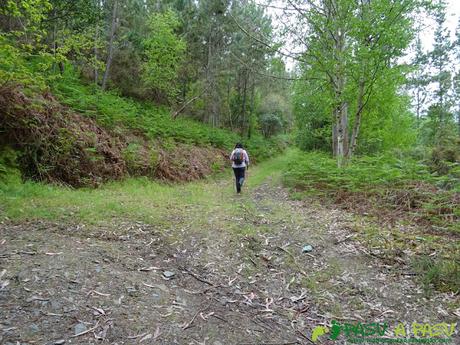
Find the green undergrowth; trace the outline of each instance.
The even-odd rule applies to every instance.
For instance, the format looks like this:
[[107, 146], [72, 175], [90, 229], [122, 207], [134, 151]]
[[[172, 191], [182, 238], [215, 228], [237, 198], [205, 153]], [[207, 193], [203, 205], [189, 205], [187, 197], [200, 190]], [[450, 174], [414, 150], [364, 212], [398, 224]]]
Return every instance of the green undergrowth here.
[[436, 230], [460, 233], [459, 223], [460, 217], [459, 195], [460, 191], [460, 166], [453, 165], [449, 173], [441, 176], [431, 173], [428, 166], [409, 157], [399, 158], [391, 155], [356, 158], [344, 168], [338, 168], [335, 160], [324, 153], [313, 152], [307, 153], [297, 152], [289, 162], [284, 170], [283, 179], [284, 184], [292, 188], [295, 196], [301, 198], [312, 195], [319, 196], [350, 208], [367, 213], [374, 211], [378, 212], [385, 211], [380, 215], [389, 216], [406, 217], [429, 226]]
[[[375, 226], [364, 229], [358, 238], [372, 250], [378, 248], [382, 253], [383, 259], [394, 265], [399, 253], [412, 252], [409, 264], [427, 291], [434, 290], [460, 292], [460, 246], [457, 239], [460, 234], [460, 211], [459, 196], [460, 190], [459, 167], [454, 164], [446, 175], [441, 176], [430, 172], [429, 167], [423, 163], [407, 157], [385, 156], [356, 158], [346, 167], [339, 170], [334, 159], [322, 153], [296, 151], [290, 158], [283, 172], [282, 180], [285, 185], [290, 187], [294, 198], [319, 198], [322, 202], [336, 204], [358, 214], [372, 217], [378, 220]], [[388, 224], [401, 224], [392, 228]]]
[[266, 159], [280, 152], [285, 148], [285, 139], [278, 137], [267, 139], [255, 134], [251, 139], [242, 139], [238, 134], [228, 130], [213, 127], [203, 123], [189, 119], [185, 116], [179, 116], [176, 120], [172, 118], [169, 108], [164, 106], [156, 106], [151, 103], [138, 101], [120, 96], [114, 91], [103, 91], [98, 87], [92, 84], [83, 84], [73, 70], [69, 69], [63, 76], [52, 81], [52, 91], [59, 101], [77, 112], [94, 119], [106, 128], [116, 131], [122, 131], [126, 130], [141, 133], [149, 139], [159, 139], [166, 142], [166, 146], [173, 141], [202, 146], [209, 146], [230, 150], [238, 141], [242, 141], [253, 156], [259, 161]]

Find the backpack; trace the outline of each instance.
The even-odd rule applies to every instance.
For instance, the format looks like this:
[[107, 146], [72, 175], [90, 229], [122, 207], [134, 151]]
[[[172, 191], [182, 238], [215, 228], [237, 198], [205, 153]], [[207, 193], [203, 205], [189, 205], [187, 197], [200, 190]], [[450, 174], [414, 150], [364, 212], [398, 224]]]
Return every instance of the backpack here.
[[241, 165], [242, 164], [244, 160], [244, 156], [243, 151], [242, 149], [236, 149], [234, 153], [232, 158], [233, 162], [237, 165]]

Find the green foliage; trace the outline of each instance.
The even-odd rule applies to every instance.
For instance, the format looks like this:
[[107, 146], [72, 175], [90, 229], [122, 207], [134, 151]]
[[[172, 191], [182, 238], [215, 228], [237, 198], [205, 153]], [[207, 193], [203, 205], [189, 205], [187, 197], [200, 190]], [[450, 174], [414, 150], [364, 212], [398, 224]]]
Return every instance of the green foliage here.
[[153, 15], [149, 20], [149, 37], [143, 41], [145, 51], [146, 61], [141, 68], [143, 72], [142, 77], [146, 86], [157, 90], [165, 94], [170, 98], [176, 96], [178, 91], [175, 83], [178, 76], [179, 69], [184, 58], [184, 54], [186, 49], [186, 44], [175, 32], [178, 28], [180, 23], [176, 15], [171, 10], [167, 12]]
[[458, 202], [460, 190], [460, 180], [455, 176], [457, 170], [453, 169], [452, 174], [443, 176], [431, 173], [429, 166], [404, 155], [392, 154], [355, 158], [345, 168], [338, 168], [335, 160], [323, 153], [316, 152], [306, 153], [298, 153], [287, 165], [283, 176], [284, 183], [299, 192], [314, 194], [349, 205], [357, 198], [370, 209], [397, 210], [403, 209], [406, 215], [414, 215], [422, 221], [427, 221], [433, 225], [456, 232], [460, 232], [459, 223], [460, 208]]
[[0, 7], [0, 15], [11, 17], [13, 29], [9, 31], [9, 35], [21, 39], [20, 43], [26, 48], [32, 50], [37, 43], [40, 42], [46, 32], [41, 27], [41, 22], [45, 19], [48, 12], [52, 7], [49, 0], [6, 0], [6, 3]]
[[[390, 2], [383, 0], [361, 3], [348, 0], [331, 1], [318, 1], [316, 10], [305, 10], [297, 16], [300, 25], [309, 29], [302, 29], [305, 53], [300, 68], [302, 79], [296, 85], [294, 99], [296, 118], [298, 122], [298, 140], [302, 148], [328, 150], [332, 150], [340, 163], [357, 151], [369, 153], [381, 152], [388, 148], [405, 146], [415, 137], [410, 132], [409, 105], [400, 91], [404, 81], [405, 66], [398, 61], [413, 37], [412, 15], [423, 3], [419, 1], [403, 2]], [[394, 129], [399, 129], [398, 140], [393, 140], [388, 133], [394, 133]], [[409, 132], [409, 140], [404, 139]]]
[[[171, 140], [184, 143], [204, 146], [208, 145], [228, 150], [232, 149], [236, 142], [243, 140], [238, 134], [228, 130], [217, 128], [186, 118], [173, 119], [166, 107], [158, 107], [148, 103], [143, 103], [121, 97], [112, 91], [105, 92], [93, 85], [83, 85], [69, 68], [63, 77], [55, 81], [52, 88], [57, 97], [65, 104], [86, 116], [91, 116], [102, 125], [121, 133], [125, 130], [134, 130], [141, 131], [151, 140]], [[275, 137], [270, 140], [266, 140], [259, 135], [255, 135], [250, 139], [245, 141], [245, 146], [256, 161], [260, 161], [280, 152], [284, 149], [286, 145], [283, 139]]]
[[43, 73], [38, 71], [34, 64], [42, 70], [46, 69], [50, 62], [50, 58], [45, 56], [31, 60], [30, 58], [30, 54], [16, 47], [9, 38], [4, 35], [0, 34], [0, 88], [17, 85], [36, 90], [42, 90], [46, 88], [46, 77]]
[[303, 150], [315, 150], [330, 151], [331, 147], [332, 119], [332, 107], [330, 98], [325, 96], [323, 92], [317, 92], [321, 84], [309, 83], [302, 81], [297, 81], [294, 86], [293, 103], [293, 109], [296, 127], [295, 136], [295, 143]]
[[17, 152], [11, 148], [7, 146], [0, 146], [0, 182], [3, 183], [11, 182], [9, 179], [17, 177], [18, 171], [16, 160], [17, 160]]
[[264, 136], [268, 138], [282, 131], [283, 125], [281, 118], [277, 115], [273, 114], [262, 114], [260, 117], [259, 122], [261, 130]]
[[446, 258], [439, 257], [435, 258], [428, 256], [417, 257], [413, 260], [412, 265], [415, 271], [420, 275], [423, 286], [426, 292], [430, 292], [433, 288], [440, 291], [445, 292], [453, 291], [455, 292], [460, 291], [460, 266], [456, 260], [460, 260], [460, 252], [456, 253], [457, 258], [452, 257]]

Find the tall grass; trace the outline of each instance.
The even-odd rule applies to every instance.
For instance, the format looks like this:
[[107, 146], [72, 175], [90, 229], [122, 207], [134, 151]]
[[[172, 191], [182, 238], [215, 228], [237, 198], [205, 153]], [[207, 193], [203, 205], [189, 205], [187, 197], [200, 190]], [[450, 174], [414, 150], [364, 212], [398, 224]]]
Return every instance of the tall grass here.
[[422, 182], [444, 191], [460, 192], [460, 168], [452, 169], [450, 174], [441, 176], [431, 173], [428, 166], [422, 162], [406, 157], [398, 158], [394, 155], [368, 156], [354, 158], [345, 168], [338, 168], [335, 159], [324, 153], [318, 152], [298, 153], [288, 164], [284, 174], [284, 182], [289, 186], [301, 189], [310, 189], [319, 192], [335, 191], [339, 189], [352, 192], [357, 191], [378, 191], [385, 187], [394, 188], [402, 187], [415, 182]]

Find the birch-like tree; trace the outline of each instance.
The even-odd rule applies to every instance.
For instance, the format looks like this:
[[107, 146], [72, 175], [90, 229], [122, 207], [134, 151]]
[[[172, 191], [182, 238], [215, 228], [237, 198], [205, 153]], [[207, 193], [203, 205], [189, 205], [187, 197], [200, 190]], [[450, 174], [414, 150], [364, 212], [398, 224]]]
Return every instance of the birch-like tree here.
[[323, 94], [330, 109], [332, 120], [331, 133], [332, 151], [337, 160], [339, 166], [344, 165], [357, 148], [361, 125], [364, 120], [369, 100], [375, 96], [375, 84], [386, 75], [389, 69], [398, 68], [398, 59], [409, 44], [413, 36], [412, 13], [420, 5], [417, 1], [407, 0], [399, 1], [377, 0], [370, 1], [338, 0], [308, 0], [308, 6], [302, 6], [300, 1], [288, 0], [290, 4], [297, 12], [297, 21], [302, 28], [306, 28], [304, 36], [298, 39], [304, 44], [305, 51], [302, 57], [302, 66], [303, 74], [306, 79], [314, 78], [322, 81]]

